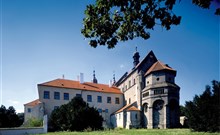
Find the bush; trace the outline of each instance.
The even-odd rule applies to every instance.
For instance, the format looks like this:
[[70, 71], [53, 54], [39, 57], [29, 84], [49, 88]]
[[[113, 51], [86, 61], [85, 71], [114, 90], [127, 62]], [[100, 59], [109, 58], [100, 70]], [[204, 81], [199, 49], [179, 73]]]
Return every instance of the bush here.
[[23, 127], [42, 127], [43, 125], [43, 120], [42, 119], [30, 118], [23, 124]]

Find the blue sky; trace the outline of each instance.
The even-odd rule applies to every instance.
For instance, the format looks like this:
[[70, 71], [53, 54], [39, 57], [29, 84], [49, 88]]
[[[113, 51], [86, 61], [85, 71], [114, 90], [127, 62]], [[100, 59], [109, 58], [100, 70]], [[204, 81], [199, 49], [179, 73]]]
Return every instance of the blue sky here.
[[180, 103], [183, 104], [187, 101], [192, 99], [195, 94], [200, 94], [205, 90], [205, 85], [210, 84], [213, 79], [219, 80], [219, 53], [220, 49], [219, 34], [219, 17], [214, 15], [213, 7], [209, 10], [201, 9], [191, 4], [191, 0], [181, 1], [181, 4], [177, 3], [174, 10], [176, 14], [182, 16], [182, 20], [180, 26], [173, 26], [169, 32], [159, 27], [152, 31], [150, 40], [137, 39], [125, 42], [120, 42], [115, 49], [108, 50], [107, 47], [100, 46], [95, 49], [90, 47], [80, 32], [85, 9], [87, 4], [95, 2], [92, 0], [77, 1], [75, 0], [1, 0], [1, 67], [0, 74], [1, 78], [0, 83], [0, 104], [7, 106], [14, 106], [17, 112], [22, 112], [24, 108], [22, 105], [38, 98], [37, 84], [59, 78], [64, 74], [66, 79], [71, 79], [76, 80], [80, 72], [84, 73], [85, 81], [92, 81], [92, 71], [95, 69], [98, 82], [107, 84], [112, 77], [114, 71], [116, 75], [116, 79], [119, 79], [124, 73], [132, 68], [132, 56], [135, 50], [136, 45], [142, 59], [151, 49], [155, 53], [156, 57], [163, 62], [168, 64], [173, 68], [177, 70], [176, 83], [181, 87], [180, 94]]

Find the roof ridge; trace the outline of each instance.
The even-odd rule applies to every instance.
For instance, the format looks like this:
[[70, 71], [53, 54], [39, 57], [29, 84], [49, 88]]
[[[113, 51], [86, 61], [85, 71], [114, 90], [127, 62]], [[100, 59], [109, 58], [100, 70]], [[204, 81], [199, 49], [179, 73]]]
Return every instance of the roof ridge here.
[[110, 87], [109, 85], [105, 84], [98, 84], [90, 82], [88, 82], [80, 83], [79, 81], [64, 79], [57, 79], [43, 83], [37, 85], [40, 86], [45, 86], [52, 87], [65, 88], [74, 89], [90, 91], [103, 92], [107, 93], [111, 93], [122, 94], [122, 93], [119, 88], [115, 87]]

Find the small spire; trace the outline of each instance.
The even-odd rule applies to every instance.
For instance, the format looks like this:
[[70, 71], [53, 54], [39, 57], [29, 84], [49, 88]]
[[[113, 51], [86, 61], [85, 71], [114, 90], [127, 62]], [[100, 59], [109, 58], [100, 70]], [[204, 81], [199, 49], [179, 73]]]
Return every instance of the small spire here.
[[135, 69], [136, 65], [140, 62], [139, 61], [140, 56], [138, 51], [137, 50], [137, 46], [136, 46], [134, 55], [133, 56], [133, 64]]
[[98, 82], [95, 76], [95, 70], [93, 70], [93, 83], [98, 83]]
[[116, 82], [115, 77], [115, 73], [113, 73], [113, 84], [117, 83]]

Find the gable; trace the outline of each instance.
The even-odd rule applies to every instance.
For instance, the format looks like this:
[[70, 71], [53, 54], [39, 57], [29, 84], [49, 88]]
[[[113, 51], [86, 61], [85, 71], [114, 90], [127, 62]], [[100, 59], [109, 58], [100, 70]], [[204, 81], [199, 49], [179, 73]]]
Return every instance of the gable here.
[[141, 72], [146, 73], [149, 68], [156, 62], [157, 62], [157, 59], [152, 50], [146, 55], [146, 57], [142, 59], [142, 61], [137, 64], [129, 73], [127, 71], [115, 84], [115, 86], [118, 86], [122, 83], [128, 78], [136, 71], [138, 71], [138, 74], [141, 70]]

